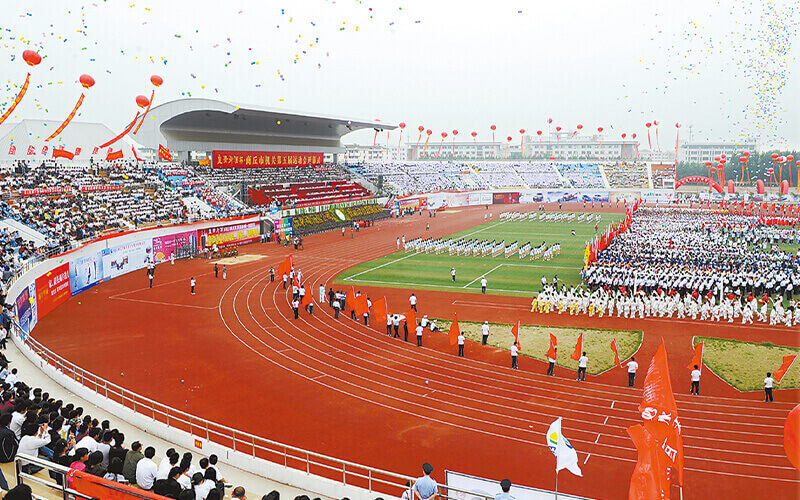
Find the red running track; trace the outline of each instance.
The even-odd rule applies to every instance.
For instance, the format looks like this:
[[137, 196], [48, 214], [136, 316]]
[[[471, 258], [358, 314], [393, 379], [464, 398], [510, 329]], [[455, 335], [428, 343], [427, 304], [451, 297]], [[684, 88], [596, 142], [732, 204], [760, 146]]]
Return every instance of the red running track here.
[[[620, 328], [644, 330], [644, 342], [637, 354], [641, 367], [635, 388], [628, 389], [626, 373], [615, 368], [580, 384], [573, 380], [574, 373], [557, 367], [555, 378], [544, 376], [545, 363], [521, 356], [519, 370], [511, 371], [508, 352], [468, 342], [465, 358], [457, 358], [444, 333], [425, 335], [423, 348], [385, 336], [385, 324], [372, 329], [341, 315], [337, 321], [328, 306], [316, 304], [314, 317], [302, 312], [299, 320], [291, 319], [290, 298], [278, 282], [269, 284], [268, 269], [283, 260], [288, 250], [272, 244], [244, 246], [243, 251], [267, 256], [258, 262], [228, 266], [228, 280], [214, 279], [211, 261], [195, 260], [158, 265], [154, 289], [148, 289], [144, 270], [99, 285], [71, 299], [40, 322], [34, 336], [60, 355], [94, 373], [165, 404], [250, 433], [347, 460], [415, 476], [425, 460], [435, 465], [434, 477], [442, 482], [446, 469], [553, 490], [555, 459], [545, 444], [544, 433], [553, 419], [564, 416], [564, 431], [578, 451], [583, 477], [560, 473], [559, 491], [595, 498], [625, 498], [637, 454], [624, 429], [640, 421], [636, 410], [646, 369], [663, 336], [666, 344], [683, 430], [685, 450], [684, 498], [800, 498], [800, 476], [786, 459], [781, 445], [784, 417], [800, 399], [799, 390], [776, 390], [776, 404], [761, 403], [762, 392], [739, 393], [705, 369], [699, 397], [688, 396], [692, 335], [708, 335], [798, 345], [797, 331], [781, 328], [688, 322], [675, 320], [571, 317], [530, 313], [530, 298], [418, 291], [420, 314], [449, 318], [456, 310], [462, 320]], [[385, 221], [356, 233], [355, 240], [336, 232], [306, 237], [306, 249], [293, 255], [312, 294], [348, 267], [395, 251], [396, 237], [442, 236], [482, 223], [485, 208], [441, 212], [437, 218], [417, 217]], [[358, 287], [373, 299], [386, 295], [392, 312], [407, 311], [409, 291], [390, 288]], [[197, 296], [189, 295], [188, 277], [197, 277]], [[490, 207], [495, 217], [510, 207]]]

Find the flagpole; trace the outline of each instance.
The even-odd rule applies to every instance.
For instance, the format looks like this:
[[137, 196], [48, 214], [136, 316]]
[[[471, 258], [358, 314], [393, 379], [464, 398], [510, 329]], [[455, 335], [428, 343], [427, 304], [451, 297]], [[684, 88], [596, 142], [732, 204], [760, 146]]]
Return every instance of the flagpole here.
[[558, 470], [556, 467], [556, 475], [555, 494], [555, 500], [559, 499], [558, 498]]

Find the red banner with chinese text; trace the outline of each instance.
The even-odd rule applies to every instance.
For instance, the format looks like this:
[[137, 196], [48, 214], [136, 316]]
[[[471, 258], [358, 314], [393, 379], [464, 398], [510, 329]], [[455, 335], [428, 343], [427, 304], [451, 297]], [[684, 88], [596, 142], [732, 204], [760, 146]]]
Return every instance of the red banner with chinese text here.
[[71, 297], [69, 269], [69, 263], [65, 263], [60, 266], [46, 273], [35, 280], [37, 300], [37, 311], [38, 319], [40, 320], [59, 305]]
[[324, 153], [277, 152], [239, 151], [213, 151], [213, 168], [250, 168], [273, 167], [306, 166], [321, 165], [324, 160]]
[[84, 185], [80, 187], [81, 192], [106, 191], [122, 190], [123, 186], [121, 185]]
[[42, 188], [26, 189], [22, 189], [18, 192], [20, 196], [36, 196], [41, 195], [56, 194], [67, 193], [72, 191], [72, 186], [61, 186], [59, 187], [50, 187]]

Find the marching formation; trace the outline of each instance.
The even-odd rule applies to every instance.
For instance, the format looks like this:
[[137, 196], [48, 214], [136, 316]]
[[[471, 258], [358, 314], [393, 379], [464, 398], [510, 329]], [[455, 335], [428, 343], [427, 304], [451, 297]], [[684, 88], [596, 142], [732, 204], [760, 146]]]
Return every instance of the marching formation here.
[[439, 239], [428, 238], [426, 239], [414, 239], [405, 243], [404, 249], [405, 253], [412, 252], [436, 253], [436, 255], [447, 253], [452, 256], [495, 257], [503, 257], [508, 258], [516, 256], [520, 259], [529, 257], [531, 261], [538, 259], [548, 260], [559, 254], [561, 249], [560, 243], [556, 243], [549, 246], [544, 242], [534, 248], [530, 242], [521, 245], [516, 241], [506, 246], [506, 241], [467, 239]]

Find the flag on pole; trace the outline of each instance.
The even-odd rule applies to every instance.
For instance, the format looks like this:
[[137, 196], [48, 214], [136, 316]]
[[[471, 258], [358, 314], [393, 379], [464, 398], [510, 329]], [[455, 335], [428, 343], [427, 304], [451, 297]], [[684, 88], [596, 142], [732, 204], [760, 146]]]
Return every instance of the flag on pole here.
[[557, 354], [555, 349], [557, 345], [557, 340], [555, 336], [551, 333], [550, 336], [550, 341], [549, 348], [546, 354], [548, 358], [555, 359]]
[[661, 344], [652, 359], [645, 379], [642, 402], [638, 409], [644, 421], [645, 428], [655, 438], [668, 466], [676, 467], [678, 476], [678, 482], [682, 487], [683, 457], [683, 451], [681, 426], [671, 384], [669, 370], [663, 338]]
[[454, 318], [453, 322], [450, 327], [449, 332], [449, 336], [450, 344], [454, 346], [457, 342], [460, 331], [456, 313], [454, 313]]
[[356, 298], [355, 293], [354, 286], [351, 286], [351, 289], [347, 293], [345, 299], [345, 312], [350, 313], [351, 311], [355, 311], [356, 306], [355, 301]]
[[291, 254], [284, 259], [284, 260], [279, 266], [278, 271], [278, 275], [282, 277], [284, 273], [288, 275], [291, 270], [293, 266], [293, 260]]
[[172, 156], [169, 149], [160, 144], [159, 143], [158, 152], [158, 157], [166, 161], [172, 161]]
[[618, 367], [623, 368], [622, 367], [619, 356], [615, 338], [612, 338], [611, 345], [610, 343], [610, 348], [614, 354], [614, 362]]
[[377, 328], [381, 329], [385, 323], [388, 317], [388, 310], [386, 298], [385, 296], [380, 299], [376, 300], [373, 304], [372, 311], [373, 323]]
[[310, 304], [313, 304], [313, 293], [308, 292], [304, 296], [302, 302], [304, 309]]
[[687, 367], [689, 370], [693, 370], [695, 365], [702, 368], [702, 363], [704, 344], [702, 341], [695, 346], [693, 358], [692, 359]]
[[121, 159], [123, 158], [123, 154], [122, 150], [116, 151], [117, 152], [111, 151], [111, 148], [109, 148], [109, 152], [107, 153], [106, 160], [108, 161], [112, 161], [117, 159]]
[[581, 333], [576, 344], [575, 349], [573, 353], [570, 357], [572, 359], [576, 361], [578, 361], [580, 358], [582, 354], [583, 348], [583, 333]]
[[781, 367], [773, 373], [773, 377], [776, 383], [780, 383], [782, 379], [790, 368], [796, 359], [798, 355], [788, 355], [783, 357], [783, 361]]
[[551, 424], [547, 432], [546, 441], [551, 451], [557, 457], [556, 469], [556, 473], [565, 468], [577, 476], [582, 476], [582, 472], [578, 464], [578, 458], [576, 450], [572, 447], [568, 440], [562, 433], [561, 424], [562, 418], [560, 417]]
[[517, 344], [518, 349], [520, 348], [519, 341], [519, 333], [520, 321], [518, 320], [514, 327], [512, 327], [511, 333], [513, 334], [515, 339], [515, 343]]
[[629, 494], [629, 500], [659, 500], [663, 498], [669, 498], [669, 482], [667, 468], [662, 465], [663, 460], [660, 456], [658, 444], [641, 423], [626, 429], [637, 450], [638, 456], [636, 465], [630, 481]]

